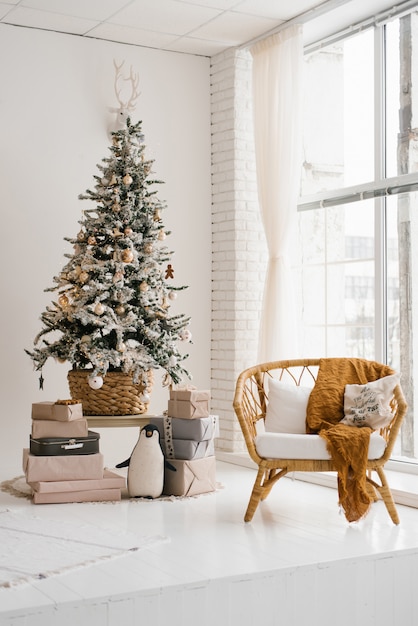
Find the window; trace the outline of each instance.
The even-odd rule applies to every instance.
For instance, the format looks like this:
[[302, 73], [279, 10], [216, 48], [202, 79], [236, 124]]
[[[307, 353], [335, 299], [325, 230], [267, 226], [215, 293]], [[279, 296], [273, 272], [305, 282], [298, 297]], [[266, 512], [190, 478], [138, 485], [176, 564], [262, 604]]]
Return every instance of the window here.
[[418, 72], [418, 14], [416, 10], [391, 21], [307, 51], [305, 58], [304, 151], [298, 221], [299, 248], [294, 250], [295, 279], [300, 313], [300, 353], [309, 356], [357, 356], [386, 362], [401, 373], [402, 385], [409, 407], [396, 450], [396, 460], [418, 464], [418, 418], [414, 420], [414, 396], [418, 388], [418, 317], [418, 242], [418, 85], [412, 78]]

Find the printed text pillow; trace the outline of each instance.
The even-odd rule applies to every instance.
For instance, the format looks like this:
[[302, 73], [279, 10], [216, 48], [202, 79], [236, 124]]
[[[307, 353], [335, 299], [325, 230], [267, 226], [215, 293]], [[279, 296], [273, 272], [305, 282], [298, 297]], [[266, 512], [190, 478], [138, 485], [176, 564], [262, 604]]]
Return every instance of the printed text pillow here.
[[394, 389], [399, 382], [400, 377], [397, 373], [365, 384], [350, 384], [345, 386], [344, 399], [344, 417], [341, 422], [351, 426], [358, 426], [356, 427], [368, 426], [375, 430], [386, 426], [392, 421], [393, 413], [390, 403]]

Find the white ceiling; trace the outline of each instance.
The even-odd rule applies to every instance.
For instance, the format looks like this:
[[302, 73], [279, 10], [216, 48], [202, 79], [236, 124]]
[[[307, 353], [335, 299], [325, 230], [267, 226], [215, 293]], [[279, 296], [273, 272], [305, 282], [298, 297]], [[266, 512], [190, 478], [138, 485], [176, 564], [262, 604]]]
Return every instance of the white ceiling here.
[[305, 39], [308, 43], [348, 25], [377, 13], [394, 5], [394, 0], [178, 0], [0, 0], [0, 23], [47, 30], [178, 52], [208, 56], [212, 56], [229, 47], [239, 46], [272, 30], [289, 20], [299, 16], [305, 24]]

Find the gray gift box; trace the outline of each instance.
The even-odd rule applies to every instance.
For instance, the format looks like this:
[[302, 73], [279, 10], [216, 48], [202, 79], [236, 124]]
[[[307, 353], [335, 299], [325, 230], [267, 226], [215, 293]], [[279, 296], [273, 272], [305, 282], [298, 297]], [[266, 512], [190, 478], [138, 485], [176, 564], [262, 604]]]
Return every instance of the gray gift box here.
[[214, 438], [219, 436], [218, 427], [218, 416], [212, 416], [193, 419], [173, 418], [166, 416], [159, 417], [153, 417], [150, 423], [156, 426], [160, 434], [160, 440], [162, 448], [167, 458], [171, 459], [186, 460], [194, 460], [214, 455]]
[[[195, 419], [171, 418], [172, 436], [173, 440], [191, 440], [197, 442], [206, 441], [214, 438], [218, 436], [218, 420], [217, 416], [210, 416]], [[160, 434], [160, 439], [165, 439], [164, 428], [164, 416], [150, 418], [150, 422], [157, 427]]]
[[[189, 460], [200, 459], [205, 457], [214, 455], [214, 440], [196, 441], [180, 439], [173, 439], [172, 441], [174, 453], [174, 458], [180, 460]], [[166, 454], [165, 445], [165, 440], [161, 440], [162, 447], [165, 454]]]

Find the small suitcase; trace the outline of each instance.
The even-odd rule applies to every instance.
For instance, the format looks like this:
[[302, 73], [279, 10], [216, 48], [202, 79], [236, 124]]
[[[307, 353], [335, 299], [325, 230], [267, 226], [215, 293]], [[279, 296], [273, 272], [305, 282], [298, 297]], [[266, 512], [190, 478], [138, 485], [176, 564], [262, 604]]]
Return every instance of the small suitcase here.
[[76, 437], [72, 438], [60, 437], [41, 438], [35, 439], [30, 436], [30, 453], [36, 456], [61, 456], [91, 454], [99, 453], [99, 444], [100, 434], [89, 430], [87, 437]]

